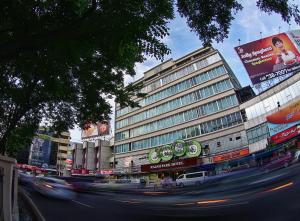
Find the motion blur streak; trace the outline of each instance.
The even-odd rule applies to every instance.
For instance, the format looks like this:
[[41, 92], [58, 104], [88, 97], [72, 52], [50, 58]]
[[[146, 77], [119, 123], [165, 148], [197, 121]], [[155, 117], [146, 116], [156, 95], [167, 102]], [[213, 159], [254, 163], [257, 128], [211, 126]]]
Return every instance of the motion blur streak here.
[[194, 205], [196, 203], [191, 202], [189, 203], [184, 203], [174, 204], [177, 206], [183, 206]]
[[197, 204], [209, 204], [218, 203], [222, 203], [227, 201], [229, 200], [223, 199], [221, 200], [215, 200], [201, 201], [197, 202]]
[[132, 204], [140, 204], [142, 202], [134, 201], [120, 201], [120, 202]]
[[275, 188], [273, 188], [269, 190], [265, 191], [266, 192], [271, 192], [285, 188], [286, 188], [293, 185], [293, 182], [290, 182], [288, 183]]
[[169, 192], [142, 192], [146, 195], [161, 195], [166, 194]]

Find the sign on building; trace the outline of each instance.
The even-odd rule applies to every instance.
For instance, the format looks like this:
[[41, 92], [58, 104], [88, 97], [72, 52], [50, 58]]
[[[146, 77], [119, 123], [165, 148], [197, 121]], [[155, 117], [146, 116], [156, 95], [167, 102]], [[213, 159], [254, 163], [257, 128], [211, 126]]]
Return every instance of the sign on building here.
[[105, 121], [107, 120], [99, 122], [96, 124], [86, 124], [84, 131], [83, 129], [81, 135], [82, 139], [85, 139], [96, 138], [100, 136], [107, 135], [109, 135], [109, 131], [110, 129], [109, 125], [109, 121]]
[[271, 36], [255, 41], [242, 45], [235, 47], [235, 49], [243, 64], [251, 80], [254, 85], [261, 83], [261, 82], [289, 74], [291, 75], [300, 69], [300, 30], [291, 31]]

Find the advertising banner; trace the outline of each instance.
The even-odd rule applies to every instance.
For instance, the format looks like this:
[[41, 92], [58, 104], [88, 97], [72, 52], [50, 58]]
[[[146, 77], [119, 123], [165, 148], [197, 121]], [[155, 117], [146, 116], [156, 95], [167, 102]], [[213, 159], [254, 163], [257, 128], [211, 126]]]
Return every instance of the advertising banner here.
[[226, 161], [249, 155], [249, 149], [247, 148], [245, 149], [243, 149], [230, 152], [218, 155], [213, 157], [213, 162], [215, 163], [219, 162]]
[[289, 128], [296, 125], [300, 124], [300, 121], [294, 121], [296, 122], [292, 122], [287, 124], [278, 124], [268, 123], [268, 125], [270, 136], [272, 136]]
[[271, 137], [271, 141], [275, 143], [280, 143], [289, 139], [299, 134], [299, 128], [297, 126], [293, 126], [293, 127], [287, 129]]
[[291, 32], [282, 33], [268, 37], [242, 45], [235, 47], [235, 49], [243, 64], [248, 73], [251, 80], [254, 85], [264, 81], [278, 77], [283, 75], [296, 73], [294, 72], [300, 69], [300, 55], [299, 51], [300, 47], [300, 30], [290, 31]]
[[274, 124], [286, 124], [298, 121], [300, 120], [300, 101], [297, 101], [275, 113], [270, 115], [266, 117], [267, 121]]
[[82, 130], [82, 134], [81, 135], [82, 139], [94, 137], [105, 135], [108, 135], [109, 133], [109, 122], [107, 121], [103, 121], [96, 124], [87, 124], [84, 130]]
[[195, 165], [195, 166], [199, 164], [200, 163], [200, 159], [198, 158], [186, 158], [179, 160], [166, 162], [162, 163], [152, 164], [141, 165], [141, 172], [154, 172], [166, 170], [171, 169], [176, 169], [193, 166]]

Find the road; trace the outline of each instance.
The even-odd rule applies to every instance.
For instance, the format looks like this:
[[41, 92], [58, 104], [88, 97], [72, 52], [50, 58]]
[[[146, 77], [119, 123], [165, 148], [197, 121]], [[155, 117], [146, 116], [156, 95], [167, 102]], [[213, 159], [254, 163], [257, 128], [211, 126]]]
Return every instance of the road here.
[[238, 220], [243, 221], [295, 221], [300, 220], [300, 163], [293, 166], [262, 175], [261, 177], [250, 178], [245, 182], [238, 181], [227, 185], [227, 189], [221, 191], [219, 186], [212, 191], [189, 189], [177, 193], [143, 191], [135, 194], [131, 193], [121, 193], [105, 192], [100, 194], [82, 193], [78, 194], [75, 200], [69, 201], [50, 199], [43, 196], [37, 193], [30, 188], [26, 187], [26, 190], [37, 206], [46, 220], [51, 221], [70, 220], [74, 221], [85, 220], [107, 220], [111, 221], [118, 220], [140, 220], [144, 221], [163, 220], [190, 220], [213, 221], [217, 220], [228, 221]]

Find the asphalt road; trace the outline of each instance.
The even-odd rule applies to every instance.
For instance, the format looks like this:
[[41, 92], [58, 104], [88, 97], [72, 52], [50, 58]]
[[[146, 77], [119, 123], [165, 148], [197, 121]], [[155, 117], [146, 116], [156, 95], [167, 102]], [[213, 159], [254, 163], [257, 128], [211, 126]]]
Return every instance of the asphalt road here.
[[74, 221], [104, 220], [114, 221], [137, 220], [147, 221], [160, 220], [190, 220], [213, 221], [217, 220], [228, 221], [238, 220], [245, 221], [296, 221], [300, 220], [300, 163], [290, 167], [275, 171], [261, 176], [227, 184], [228, 190], [217, 191], [219, 187], [208, 193], [196, 189], [183, 191], [177, 194], [171, 194], [161, 191], [159, 192], [143, 191], [138, 194], [105, 193], [97, 194], [87, 194], [83, 193], [77, 194], [76, 200], [66, 201], [47, 198], [34, 191], [28, 187], [25, 188], [47, 221], [62, 221], [70, 220]]

